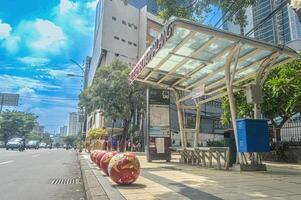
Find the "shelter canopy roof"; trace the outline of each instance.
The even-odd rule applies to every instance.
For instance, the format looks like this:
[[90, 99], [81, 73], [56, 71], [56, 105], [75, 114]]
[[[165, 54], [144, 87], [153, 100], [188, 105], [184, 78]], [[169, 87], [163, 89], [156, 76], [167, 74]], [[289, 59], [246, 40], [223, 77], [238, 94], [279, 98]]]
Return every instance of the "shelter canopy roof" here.
[[289, 48], [281, 46], [276, 46], [249, 38], [194, 23], [183, 19], [175, 18], [166, 24], [161, 34], [148, 49], [131, 72], [128, 80], [132, 82], [136, 80], [155, 85], [167, 88], [172, 88], [193, 93], [200, 90], [206, 95], [215, 95], [226, 88], [225, 73], [225, 67], [228, 56], [234, 57], [230, 62], [230, 69], [232, 76], [234, 87], [249, 79], [254, 78], [262, 68], [273, 67], [290, 61], [298, 58], [298, 54], [293, 50]]

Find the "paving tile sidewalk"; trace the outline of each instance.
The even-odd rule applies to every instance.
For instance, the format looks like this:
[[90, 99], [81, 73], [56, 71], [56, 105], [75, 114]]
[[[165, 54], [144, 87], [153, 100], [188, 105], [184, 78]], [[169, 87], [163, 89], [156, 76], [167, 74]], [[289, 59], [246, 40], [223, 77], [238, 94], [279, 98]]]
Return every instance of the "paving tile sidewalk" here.
[[147, 163], [145, 155], [138, 155], [141, 165], [141, 174], [137, 181], [132, 186], [119, 186], [114, 183], [98, 169], [96, 165], [91, 162], [88, 154], [83, 153], [81, 156], [85, 161], [92, 171], [98, 182], [106, 193], [106, 199], [110, 199], [117, 200], [121, 199], [138, 200], [162, 199], [173, 200], [182, 199], [206, 199], [210, 200], [227, 199], [297, 199], [301, 199], [301, 165], [294, 165], [294, 168], [289, 165], [281, 165], [273, 163], [267, 163], [268, 167], [268, 172], [249, 172], [225, 171], [212, 169], [208, 169], [199, 167], [179, 164], [175, 158], [171, 163], [161, 162], [157, 162]]

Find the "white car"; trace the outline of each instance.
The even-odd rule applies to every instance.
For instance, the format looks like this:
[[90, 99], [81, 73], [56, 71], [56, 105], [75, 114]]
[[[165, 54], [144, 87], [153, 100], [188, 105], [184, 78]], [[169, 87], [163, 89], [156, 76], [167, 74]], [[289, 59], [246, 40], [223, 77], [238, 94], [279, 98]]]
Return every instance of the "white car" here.
[[10, 139], [6, 145], [6, 150], [10, 149], [14, 150], [12, 149], [19, 149], [22, 144], [22, 138], [14, 138]]
[[39, 144], [39, 148], [46, 148], [47, 147], [46, 143], [43, 142]]

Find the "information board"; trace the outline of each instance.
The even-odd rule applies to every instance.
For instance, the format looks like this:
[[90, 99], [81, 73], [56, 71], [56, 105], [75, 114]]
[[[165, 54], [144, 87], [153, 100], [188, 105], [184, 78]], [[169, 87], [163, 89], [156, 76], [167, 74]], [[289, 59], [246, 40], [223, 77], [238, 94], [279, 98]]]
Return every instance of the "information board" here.
[[170, 136], [171, 136], [170, 125], [170, 94], [168, 90], [152, 89], [148, 89], [147, 92], [147, 140], [146, 144], [147, 156], [148, 161], [150, 162], [153, 160], [164, 160], [169, 161], [171, 158], [171, 154], [169, 149], [171, 141]]

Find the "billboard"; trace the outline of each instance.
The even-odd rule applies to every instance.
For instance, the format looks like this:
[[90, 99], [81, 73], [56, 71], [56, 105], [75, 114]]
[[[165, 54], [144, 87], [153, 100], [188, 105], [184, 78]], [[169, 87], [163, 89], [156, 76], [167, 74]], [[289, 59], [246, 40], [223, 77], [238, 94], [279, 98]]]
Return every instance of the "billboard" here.
[[0, 105], [3, 106], [18, 106], [19, 96], [19, 94], [2, 93], [1, 93], [0, 94]]

